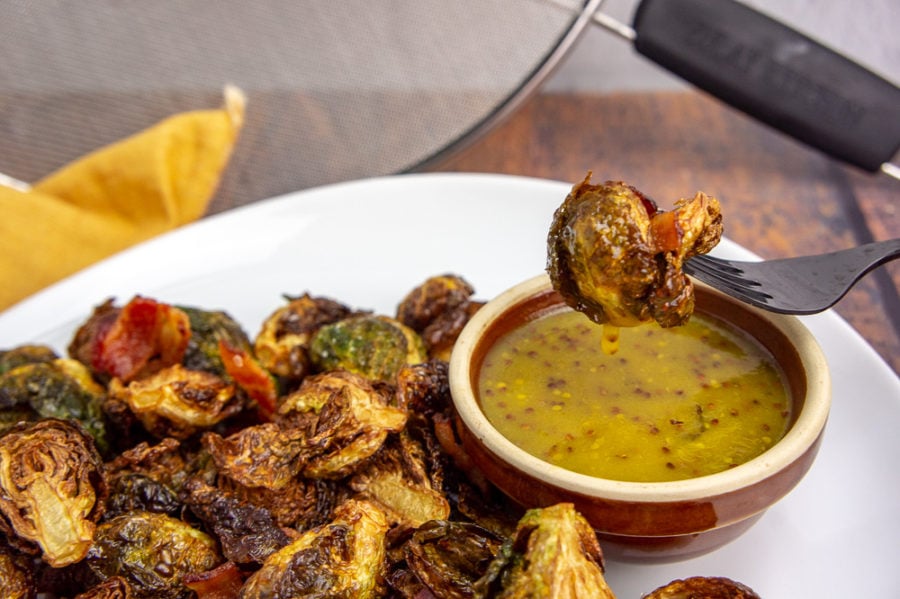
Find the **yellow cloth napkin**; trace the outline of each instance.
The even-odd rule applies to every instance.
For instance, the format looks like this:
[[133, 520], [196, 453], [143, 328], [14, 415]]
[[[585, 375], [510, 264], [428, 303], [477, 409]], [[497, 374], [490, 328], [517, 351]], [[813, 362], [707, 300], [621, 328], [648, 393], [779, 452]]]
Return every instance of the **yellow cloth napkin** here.
[[243, 121], [244, 95], [234, 87], [226, 87], [224, 108], [217, 110], [200, 110], [176, 114], [139, 133], [83, 157], [44, 178], [24, 192], [0, 185], [0, 311], [56, 281], [122, 249], [192, 221], [203, 215], [226, 167]]

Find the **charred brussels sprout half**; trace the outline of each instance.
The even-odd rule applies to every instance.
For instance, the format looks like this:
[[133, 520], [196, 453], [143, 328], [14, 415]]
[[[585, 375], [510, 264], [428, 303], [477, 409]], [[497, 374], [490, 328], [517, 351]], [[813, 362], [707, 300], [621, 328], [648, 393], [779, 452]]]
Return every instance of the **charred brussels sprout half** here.
[[414, 532], [405, 546], [406, 564], [437, 598], [465, 599], [475, 597], [475, 585], [501, 550], [504, 540], [487, 530], [471, 523], [436, 520], [424, 524]]
[[102, 462], [92, 439], [76, 421], [45, 419], [35, 423], [21, 423], [0, 437], [0, 532], [5, 533], [9, 540], [27, 549], [37, 545], [45, 562], [56, 568], [81, 561], [91, 545], [96, 523], [102, 513], [107, 491]]
[[313, 364], [320, 371], [347, 370], [372, 379], [391, 382], [403, 366], [427, 361], [427, 351], [422, 340], [416, 332], [394, 319], [385, 316], [364, 315], [349, 318], [320, 328], [313, 336], [310, 345], [310, 356]]
[[374, 383], [359, 375], [344, 371], [336, 371], [308, 377], [297, 391], [286, 397], [279, 408], [277, 421], [305, 431], [303, 474], [311, 478], [341, 478], [353, 472], [382, 447], [389, 434], [399, 432], [404, 428], [408, 416], [406, 411], [390, 404], [392, 395], [386, 386]]
[[445, 313], [467, 303], [474, 292], [474, 288], [461, 277], [450, 274], [446, 274], [429, 278], [410, 292], [399, 304], [397, 310], [397, 319], [413, 329], [420, 332]]
[[103, 580], [119, 575], [129, 583], [136, 598], [157, 599], [188, 599], [194, 593], [182, 583], [182, 579], [187, 573], [204, 572], [215, 567], [223, 561], [213, 538], [179, 520], [160, 514], [145, 512], [131, 512], [112, 519], [100, 525], [96, 530], [94, 542], [87, 555], [88, 564]]
[[290, 542], [288, 535], [279, 527], [270, 513], [265, 509], [241, 500], [234, 496], [195, 478], [188, 481], [182, 492], [182, 496], [192, 511], [218, 537], [225, 558], [232, 562], [241, 564], [254, 563], [261, 563], [270, 555]]
[[47, 362], [27, 363], [11, 369], [0, 375], [0, 410], [25, 415], [24, 420], [35, 420], [42, 418], [77, 419], [93, 437], [101, 453], [106, 453], [108, 446], [106, 428], [102, 406], [106, 395], [104, 389], [93, 380], [87, 368], [79, 362], [69, 359], [57, 359]]
[[199, 431], [209, 428], [240, 411], [241, 406], [235, 399], [234, 385], [226, 383], [222, 378], [208, 372], [187, 369], [179, 365], [174, 365], [142, 379], [133, 381], [126, 386], [115, 379], [109, 385], [109, 399], [126, 404], [149, 433], [159, 438], [168, 436], [184, 439]]
[[280, 428], [271, 422], [243, 428], [225, 439], [215, 433], [209, 433], [203, 436], [203, 442], [219, 472], [248, 487], [260, 487], [276, 490], [286, 487], [299, 473], [306, 463], [304, 454], [305, 444], [303, 437], [293, 430]]
[[490, 566], [487, 573], [476, 585], [477, 597], [504, 599], [544, 598], [549, 599], [575, 599], [581, 597], [596, 599], [615, 599], [604, 577], [602, 552], [593, 529], [571, 504], [558, 504], [550, 507], [529, 510], [519, 522], [513, 537]]
[[389, 526], [383, 512], [374, 504], [363, 501], [349, 500], [338, 508], [332, 521], [302, 534], [299, 538], [270, 556], [259, 570], [248, 579], [241, 593], [242, 599], [251, 599], [299, 597], [327, 597], [352, 599], [368, 599], [382, 596], [384, 590], [385, 538]]
[[384, 508], [392, 523], [407, 527], [416, 528], [432, 520], [444, 520], [450, 517], [450, 505], [439, 487], [433, 484], [425, 448], [403, 430], [399, 434], [390, 436], [385, 444], [350, 481], [350, 487], [363, 497], [377, 503]]

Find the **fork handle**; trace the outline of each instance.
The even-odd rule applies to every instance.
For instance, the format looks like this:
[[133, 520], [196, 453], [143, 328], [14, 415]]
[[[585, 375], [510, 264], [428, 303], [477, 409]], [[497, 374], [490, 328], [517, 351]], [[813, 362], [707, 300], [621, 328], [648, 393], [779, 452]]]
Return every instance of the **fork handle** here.
[[642, 0], [634, 16], [635, 48], [639, 53], [744, 112], [832, 156], [871, 172], [876, 171], [891, 160], [900, 148], [900, 89], [845, 57], [776, 21], [732, 0]]

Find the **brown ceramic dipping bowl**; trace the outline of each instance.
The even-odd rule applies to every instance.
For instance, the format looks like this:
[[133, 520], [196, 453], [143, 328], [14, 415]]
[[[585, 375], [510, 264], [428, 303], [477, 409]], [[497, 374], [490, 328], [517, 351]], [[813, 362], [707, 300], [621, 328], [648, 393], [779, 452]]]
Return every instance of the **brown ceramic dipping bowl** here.
[[741, 303], [709, 287], [696, 282], [696, 311], [719, 317], [755, 337], [773, 355], [785, 374], [794, 405], [793, 421], [784, 438], [760, 456], [723, 472], [674, 482], [626, 482], [593, 477], [552, 465], [520, 449], [496, 430], [481, 410], [477, 387], [480, 367], [489, 348], [502, 335], [539, 315], [563, 307], [563, 301], [551, 287], [548, 276], [542, 275], [514, 286], [481, 308], [463, 330], [456, 344], [450, 361], [450, 384], [454, 404], [459, 416], [461, 441], [474, 462], [499, 489], [527, 509], [571, 501], [596, 530], [606, 554], [612, 559], [636, 562], [678, 561], [707, 553], [737, 538], [801, 480], [815, 459], [830, 408], [831, 394], [830, 376], [825, 358], [814, 337], [797, 318], [765, 312]]

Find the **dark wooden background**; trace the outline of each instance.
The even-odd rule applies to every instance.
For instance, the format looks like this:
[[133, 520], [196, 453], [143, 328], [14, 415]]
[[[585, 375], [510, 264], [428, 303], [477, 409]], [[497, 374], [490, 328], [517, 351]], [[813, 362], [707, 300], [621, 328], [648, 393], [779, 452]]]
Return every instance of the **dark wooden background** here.
[[[538, 94], [499, 126], [428, 170], [505, 173], [576, 182], [592, 169], [595, 181], [614, 179], [625, 180], [656, 200], [662, 208], [670, 207], [673, 201], [701, 190], [718, 198], [722, 202], [727, 237], [767, 259], [825, 252], [900, 236], [900, 182], [882, 174], [870, 174], [837, 163], [699, 92], [672, 91], [649, 94]], [[873, 271], [840, 302], [835, 310], [866, 338], [897, 373], [900, 369], [900, 260]]]

